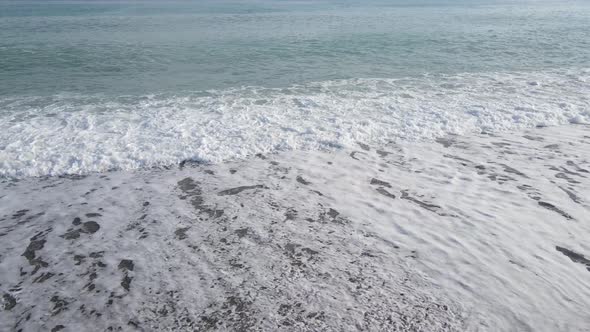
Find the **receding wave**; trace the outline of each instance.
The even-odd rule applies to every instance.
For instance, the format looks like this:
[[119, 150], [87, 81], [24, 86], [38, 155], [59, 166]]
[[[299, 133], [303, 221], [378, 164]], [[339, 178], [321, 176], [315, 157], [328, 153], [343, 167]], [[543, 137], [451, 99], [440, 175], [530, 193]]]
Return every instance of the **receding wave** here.
[[486, 131], [495, 132], [528, 127], [590, 122], [590, 69], [563, 71], [473, 74], [396, 79], [360, 79], [329, 81], [276, 89], [253, 87], [216, 91], [139, 96], [63, 95], [44, 97], [20, 97], [0, 99], [0, 176], [18, 177], [73, 174], [174, 164], [188, 159], [214, 163], [255, 154], [289, 150], [333, 149], [358, 142], [377, 143], [394, 140], [427, 140], [447, 134], [463, 134]]

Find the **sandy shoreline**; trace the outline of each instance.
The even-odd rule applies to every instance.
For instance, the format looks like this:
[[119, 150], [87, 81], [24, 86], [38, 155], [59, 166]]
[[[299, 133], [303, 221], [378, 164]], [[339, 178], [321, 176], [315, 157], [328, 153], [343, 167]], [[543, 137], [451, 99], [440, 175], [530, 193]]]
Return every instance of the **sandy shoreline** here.
[[590, 307], [590, 223], [590, 125], [571, 125], [500, 134], [465, 137], [454, 136], [427, 143], [404, 143], [375, 147], [359, 143], [357, 149], [333, 152], [293, 152], [207, 166], [187, 164], [170, 169], [115, 172], [67, 178], [4, 180], [0, 183], [0, 290], [4, 304], [0, 311], [0, 331], [61, 330], [65, 331], [144, 330], [324, 330], [527, 331], [589, 331], [590, 314], [584, 308]]

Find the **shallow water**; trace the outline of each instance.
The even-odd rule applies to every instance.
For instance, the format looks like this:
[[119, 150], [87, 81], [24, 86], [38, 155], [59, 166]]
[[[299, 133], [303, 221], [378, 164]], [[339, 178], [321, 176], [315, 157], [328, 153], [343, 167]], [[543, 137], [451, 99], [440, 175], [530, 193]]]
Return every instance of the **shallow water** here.
[[402, 142], [376, 146], [363, 143], [331, 153], [299, 151], [257, 156], [239, 161], [207, 165], [188, 162], [172, 168], [113, 172], [76, 176], [0, 180], [0, 331], [48, 331], [63, 325], [63, 331], [147, 330], [241, 331], [245, 330], [294, 331], [588, 331], [590, 296], [590, 223], [590, 126], [571, 125], [490, 135], [450, 136], [431, 142]]

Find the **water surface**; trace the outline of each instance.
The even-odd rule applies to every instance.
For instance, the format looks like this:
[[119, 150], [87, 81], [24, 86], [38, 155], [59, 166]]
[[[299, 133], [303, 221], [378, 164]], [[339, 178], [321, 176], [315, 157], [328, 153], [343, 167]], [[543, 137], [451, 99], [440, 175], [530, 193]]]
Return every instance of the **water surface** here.
[[[207, 1], [176, 2], [150, 1], [121, 2], [109, 1], [0, 1], [0, 173], [15, 174], [29, 167], [25, 174], [76, 172], [72, 164], [81, 161], [96, 166], [79, 168], [93, 170], [173, 162], [180, 158], [219, 161], [259, 151], [306, 148], [345, 144], [357, 138], [373, 141], [383, 137], [425, 138], [450, 132], [457, 133], [588, 120], [587, 80], [590, 57], [590, 2], [576, 1], [285, 1], [275, 0]], [[328, 112], [333, 121], [362, 122], [353, 111], [341, 114], [345, 104], [355, 109], [372, 107], [376, 118], [406, 118], [398, 124], [374, 125], [330, 129], [330, 123], [310, 127], [303, 119], [327, 120], [317, 114]], [[444, 126], [453, 118], [474, 116], [473, 102], [479, 110], [499, 115], [497, 120], [471, 126]], [[234, 127], [233, 135], [242, 137], [229, 145], [200, 129], [216, 120], [213, 133]], [[407, 112], [418, 115], [434, 113], [420, 125], [428, 131], [405, 134], [407, 122], [419, 122]], [[476, 103], [477, 95], [495, 95], [497, 103]], [[95, 164], [110, 151], [117, 151], [119, 159]], [[308, 116], [279, 116], [284, 110], [309, 112]], [[397, 100], [407, 89], [414, 100], [409, 104]], [[217, 146], [228, 153], [217, 155], [207, 146]], [[533, 114], [521, 115], [519, 109], [533, 110]], [[312, 133], [305, 140], [296, 132]], [[178, 132], [188, 121], [187, 132]], [[171, 140], [162, 146], [158, 138]], [[175, 113], [181, 122], [170, 121]], [[538, 87], [541, 91], [522, 90]], [[393, 115], [383, 114], [393, 108]]]

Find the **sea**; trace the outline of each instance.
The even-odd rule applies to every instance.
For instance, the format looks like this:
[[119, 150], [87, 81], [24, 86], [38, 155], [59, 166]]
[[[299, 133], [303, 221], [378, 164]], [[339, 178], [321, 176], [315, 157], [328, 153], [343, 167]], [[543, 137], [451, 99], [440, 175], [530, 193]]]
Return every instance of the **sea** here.
[[390, 142], [432, 140], [442, 136], [500, 132], [533, 127], [590, 123], [590, 1], [498, 0], [259, 0], [133, 1], [12, 1], [0, 0], [0, 177], [14, 178], [76, 174], [166, 166], [189, 160], [213, 164], [258, 154], [297, 150], [335, 150], [361, 142], [371, 144]]

